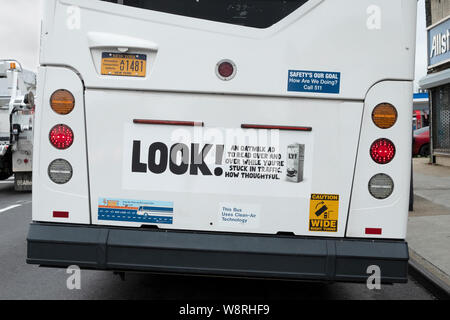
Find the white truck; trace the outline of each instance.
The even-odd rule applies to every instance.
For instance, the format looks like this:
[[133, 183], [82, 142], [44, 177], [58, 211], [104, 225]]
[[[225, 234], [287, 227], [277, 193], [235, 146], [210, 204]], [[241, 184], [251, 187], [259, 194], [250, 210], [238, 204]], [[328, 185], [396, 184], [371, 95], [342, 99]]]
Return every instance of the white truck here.
[[35, 73], [23, 69], [19, 61], [12, 60], [0, 60], [0, 180], [5, 180], [14, 175], [14, 185], [16, 191], [31, 191], [32, 185], [32, 163], [33, 141], [34, 103], [34, 97], [36, 85], [36, 77]]

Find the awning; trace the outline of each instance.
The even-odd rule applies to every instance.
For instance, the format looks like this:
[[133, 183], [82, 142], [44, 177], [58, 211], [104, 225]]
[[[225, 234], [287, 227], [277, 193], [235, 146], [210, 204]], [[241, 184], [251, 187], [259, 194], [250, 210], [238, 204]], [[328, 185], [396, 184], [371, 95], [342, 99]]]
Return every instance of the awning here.
[[419, 85], [421, 89], [427, 89], [440, 86], [445, 84], [450, 83], [450, 69], [447, 69], [440, 72], [434, 73], [429, 74], [423, 78], [419, 81]]

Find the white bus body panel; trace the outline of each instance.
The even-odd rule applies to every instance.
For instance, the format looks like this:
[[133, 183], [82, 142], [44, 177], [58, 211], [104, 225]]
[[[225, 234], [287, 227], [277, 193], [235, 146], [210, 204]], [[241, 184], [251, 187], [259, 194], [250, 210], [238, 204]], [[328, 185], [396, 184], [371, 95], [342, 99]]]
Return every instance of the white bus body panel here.
[[[146, 223], [100, 220], [98, 209], [102, 202], [126, 200], [170, 203], [173, 208], [173, 224], [153, 224], [170, 229], [274, 234], [278, 232], [290, 232], [298, 235], [340, 237], [366, 237], [365, 228], [383, 228], [383, 234], [369, 237], [402, 239], [405, 235], [406, 186], [410, 168], [410, 153], [403, 148], [411, 148], [409, 132], [410, 108], [405, 106], [412, 95], [415, 32], [405, 27], [415, 24], [416, 0], [390, 1], [312, 0], [278, 23], [267, 29], [249, 28], [87, 0], [46, 0], [42, 33], [40, 83], [36, 121], [34, 174], [33, 221], [138, 227]], [[146, 164], [148, 146], [155, 142], [169, 143], [176, 128], [165, 125], [145, 125], [132, 123], [136, 119], [173, 120], [204, 122], [204, 130], [237, 130], [244, 124], [299, 126], [312, 127], [312, 132], [280, 132], [281, 154], [292, 143], [306, 143], [304, 180], [297, 185], [283, 181], [226, 181], [220, 176], [167, 175], [165, 180], [151, 172], [130, 173], [133, 140], [142, 141], [139, 162]], [[106, 76], [100, 74], [101, 52], [116, 52], [127, 47], [128, 52], [147, 55], [148, 67], [144, 78]], [[289, 70], [341, 72], [339, 94], [296, 92], [287, 91]], [[308, 230], [311, 194], [339, 194], [339, 218], [336, 232], [312, 232]], [[386, 134], [398, 147], [397, 156], [390, 165], [376, 165], [369, 156], [370, 143]], [[367, 185], [370, 177], [385, 170], [394, 180], [396, 192], [388, 199], [380, 203], [370, 196]], [[390, 102], [397, 106], [399, 121], [392, 129], [382, 130], [375, 127], [369, 116], [378, 102]], [[67, 116], [56, 115], [47, 104], [51, 94], [61, 88], [70, 90], [76, 98], [75, 110]], [[47, 140], [50, 129], [58, 123], [65, 123], [73, 129], [76, 141], [68, 150], [55, 150]], [[59, 186], [52, 183], [47, 175], [48, 163], [62, 157], [72, 163], [74, 174], [69, 184]], [[221, 207], [228, 206], [257, 213], [254, 222], [243, 226], [220, 224]], [[233, 80], [224, 82], [215, 75], [216, 63], [225, 58], [236, 63], [237, 73]], [[380, 26], [368, 25], [374, 5], [381, 15]], [[69, 211], [69, 219], [52, 218], [52, 211]], [[332, 12], [340, 12], [335, 19], [329, 17]], [[184, 128], [190, 135], [196, 128]]]
[[[320, 232], [320, 236], [344, 236], [358, 136], [363, 104], [357, 102], [325, 101], [306, 99], [230, 96], [195, 94], [152, 93], [135, 92], [131, 95], [125, 91], [86, 90], [86, 109], [91, 195], [92, 219], [94, 224], [141, 226], [140, 222], [98, 221], [97, 209], [101, 198], [172, 202], [174, 210], [173, 225], [159, 227], [175, 229], [261, 233], [291, 232], [298, 235], [317, 235], [319, 232], [309, 232], [309, 204], [311, 193], [331, 194], [341, 194], [337, 232]], [[170, 147], [174, 143], [170, 137], [178, 132], [186, 135], [223, 133], [225, 128], [238, 131], [242, 123], [304, 124], [313, 128], [311, 132], [280, 132], [282, 160], [287, 152], [287, 144], [298, 141], [306, 141], [304, 182], [296, 183], [285, 181], [285, 165], [279, 180], [235, 179], [222, 177], [184, 174], [180, 175], [173, 174], [167, 169], [163, 176], [151, 173], [147, 168], [145, 173], [133, 173], [131, 169], [133, 140], [142, 140], [140, 160], [147, 165], [147, 150], [151, 143], [162, 141]], [[245, 224], [221, 223], [221, 206], [224, 202], [237, 208], [251, 206], [256, 216]], [[202, 121], [206, 127], [194, 129], [170, 126], [133, 124], [133, 119], [180, 119]], [[223, 165], [225, 173], [229, 165]]]
[[[405, 239], [406, 234], [411, 176], [411, 155], [412, 137], [410, 116], [412, 112], [412, 83], [387, 81], [378, 84], [371, 88], [365, 101], [365, 109], [362, 123], [367, 124], [362, 127], [356, 168], [347, 231], [347, 237], [380, 237], [380, 235], [365, 235], [365, 228], [382, 228], [382, 237]], [[375, 106], [386, 101], [384, 97], [389, 97], [389, 102], [397, 107], [398, 119], [395, 125], [388, 129], [378, 129], [371, 120], [372, 110], [371, 106]], [[390, 163], [381, 166], [375, 163], [369, 155], [369, 148], [373, 141], [381, 137], [390, 139], [396, 145], [396, 155]], [[380, 171], [394, 178], [394, 191], [388, 198], [381, 200], [373, 198], [368, 191], [368, 180]]]
[[[80, 79], [74, 71], [65, 68], [51, 67], [40, 67], [38, 73], [38, 81], [35, 120], [33, 178], [32, 210], [34, 221], [65, 222], [70, 219], [70, 223], [90, 224], [89, 207], [88, 176], [87, 163], [84, 107], [84, 90]], [[51, 93], [62, 88], [70, 89], [78, 106], [71, 113], [69, 118], [56, 114], [49, 105]], [[51, 145], [49, 137], [50, 130], [57, 124], [65, 124], [71, 127], [75, 132], [73, 144], [69, 150], [58, 150]], [[75, 173], [72, 178], [67, 184], [61, 185], [55, 184], [49, 179], [48, 170], [49, 164], [56, 159], [64, 159], [70, 162]], [[69, 212], [69, 219], [57, 218], [53, 217], [53, 211], [62, 212]]]
[[[145, 10], [98, 1], [84, 0], [47, 0], [43, 11], [47, 14], [43, 24], [40, 65], [64, 65], [73, 68], [81, 74], [86, 87], [91, 88], [150, 90], [191, 92], [212, 92], [234, 94], [336, 98], [336, 95], [292, 92], [286, 91], [288, 70], [336, 71], [342, 73], [340, 99], [363, 99], [371, 86], [383, 79], [414, 80], [414, 65], [415, 31], [409, 29], [416, 17], [416, 0], [311, 0], [280, 22], [267, 29], [251, 28]], [[104, 76], [100, 74], [100, 52], [116, 51], [124, 46], [129, 52], [147, 54], [150, 65], [145, 78], [138, 79]], [[214, 71], [217, 62], [225, 58], [233, 60], [237, 67], [237, 73], [233, 81], [224, 82], [217, 77]], [[379, 12], [380, 24], [370, 24]]]

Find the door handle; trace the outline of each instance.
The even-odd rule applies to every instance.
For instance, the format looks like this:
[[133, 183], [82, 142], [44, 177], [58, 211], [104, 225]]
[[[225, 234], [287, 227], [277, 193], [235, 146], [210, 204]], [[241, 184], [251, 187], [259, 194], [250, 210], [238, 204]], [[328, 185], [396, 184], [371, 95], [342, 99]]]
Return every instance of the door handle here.
[[129, 48], [135, 49], [139, 49], [151, 51], [158, 51], [158, 45], [150, 41], [142, 39], [121, 35], [109, 33], [97, 32], [90, 32], [87, 34], [88, 40], [88, 44], [91, 49], [106, 48], [117, 48], [119, 51], [124, 52], [128, 51]]

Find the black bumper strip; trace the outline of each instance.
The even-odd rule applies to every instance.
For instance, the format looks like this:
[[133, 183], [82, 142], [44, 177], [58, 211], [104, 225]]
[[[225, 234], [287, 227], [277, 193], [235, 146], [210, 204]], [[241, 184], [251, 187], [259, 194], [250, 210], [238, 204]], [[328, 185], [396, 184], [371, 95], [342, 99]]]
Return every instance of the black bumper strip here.
[[66, 267], [70, 265], [77, 265], [82, 268], [89, 268], [105, 270], [127, 270], [159, 272], [171, 272], [193, 274], [220, 275], [267, 278], [365, 282], [369, 276], [366, 272], [369, 265], [377, 265], [381, 268], [382, 283], [407, 282], [408, 254], [407, 242], [401, 241], [367, 240], [357, 240], [322, 238], [278, 237], [252, 235], [133, 229], [91, 226], [31, 223], [27, 240], [28, 250], [27, 263], [40, 265]]

